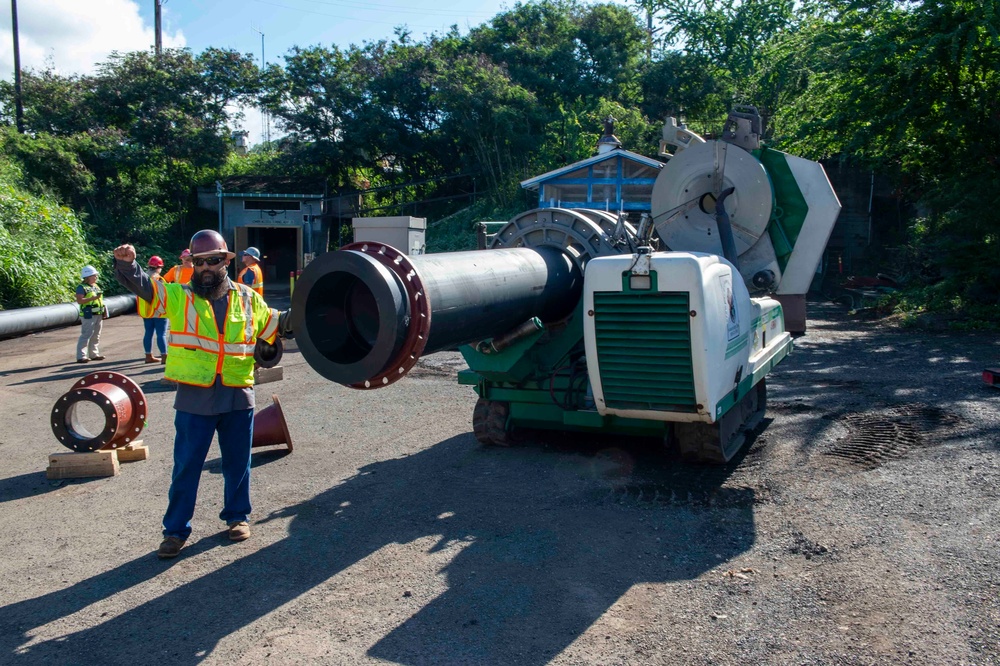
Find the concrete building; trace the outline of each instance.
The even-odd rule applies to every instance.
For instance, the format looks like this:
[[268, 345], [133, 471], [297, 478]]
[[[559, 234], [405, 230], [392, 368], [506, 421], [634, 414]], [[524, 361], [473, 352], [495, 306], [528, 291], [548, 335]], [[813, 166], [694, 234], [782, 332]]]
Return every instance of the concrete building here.
[[218, 216], [220, 229], [232, 249], [239, 254], [247, 247], [254, 246], [260, 250], [266, 285], [287, 284], [287, 277], [291, 271], [301, 270], [311, 257], [328, 249], [331, 222], [324, 209], [326, 187], [323, 182], [289, 178], [256, 176], [228, 178], [218, 183], [215, 188], [198, 188], [198, 207], [214, 212]]

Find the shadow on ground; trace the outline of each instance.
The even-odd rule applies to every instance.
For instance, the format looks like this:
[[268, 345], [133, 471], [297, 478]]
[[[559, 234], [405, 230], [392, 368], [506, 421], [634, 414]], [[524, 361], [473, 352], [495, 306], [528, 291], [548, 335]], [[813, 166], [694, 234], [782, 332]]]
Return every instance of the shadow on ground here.
[[[754, 542], [753, 489], [725, 486], [731, 466], [691, 481], [691, 470], [632, 440], [621, 444], [595, 440], [569, 452], [566, 444], [531, 444], [519, 449], [484, 449], [468, 434], [449, 439], [408, 457], [371, 464], [346, 481], [305, 502], [283, 509], [257, 523], [290, 518], [287, 537], [107, 620], [88, 619], [92, 626], [56, 639], [31, 644], [33, 630], [162, 575], [171, 567], [151, 553], [60, 591], [0, 608], [0, 658], [6, 663], [134, 663], [138, 656], [173, 664], [195, 664], [210, 656], [222, 639], [317, 588], [345, 586], [334, 577], [387, 545], [431, 537], [437, 541], [430, 551], [459, 546], [444, 571], [448, 589], [383, 635], [368, 652], [369, 656], [403, 664], [502, 663], [544, 664], [572, 643], [636, 583], [690, 580], [749, 549]], [[325, 631], [336, 631], [322, 621], [329, 609], [301, 608], [297, 622]], [[223, 542], [217, 535], [198, 541], [184, 551], [181, 561]], [[721, 511], [683, 500], [694, 489], [717, 502]], [[656, 489], [644, 498], [631, 490]], [[400, 599], [407, 590], [405, 580], [398, 582]], [[377, 580], [376, 585], [392, 585], [395, 581]], [[320, 615], [311, 623], [308, 612]]]

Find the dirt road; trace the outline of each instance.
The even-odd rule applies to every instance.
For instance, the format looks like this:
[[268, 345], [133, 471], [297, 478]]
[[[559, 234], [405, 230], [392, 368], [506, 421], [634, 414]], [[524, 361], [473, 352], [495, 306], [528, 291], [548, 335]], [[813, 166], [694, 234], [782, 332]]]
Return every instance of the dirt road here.
[[[217, 449], [209, 454], [190, 544], [175, 562], [154, 557], [171, 469], [172, 392], [158, 384], [161, 369], [139, 363], [141, 325], [135, 316], [113, 319], [105, 326], [105, 361], [84, 369], [72, 362], [75, 328], [0, 342], [0, 535], [0, 662], [7, 664], [532, 664], [1000, 664], [1000, 392], [979, 383], [981, 367], [1000, 362], [996, 337], [894, 331], [848, 320], [838, 309], [814, 305], [810, 332], [769, 379], [769, 415], [739, 463], [722, 469], [686, 466], [663, 455], [655, 441], [531, 436], [517, 449], [482, 449], [471, 434], [472, 391], [453, 380], [462, 359], [455, 353], [424, 358], [411, 376], [386, 389], [363, 393], [328, 383], [311, 370], [293, 348], [285, 352], [285, 381], [258, 387], [259, 409], [279, 394], [296, 444], [293, 455], [263, 450], [254, 454], [252, 539], [229, 544], [217, 518], [223, 491]], [[150, 460], [125, 465], [116, 478], [49, 482], [43, 474], [48, 454], [60, 451], [47, 422], [55, 399], [92, 366], [127, 373], [148, 391]]]

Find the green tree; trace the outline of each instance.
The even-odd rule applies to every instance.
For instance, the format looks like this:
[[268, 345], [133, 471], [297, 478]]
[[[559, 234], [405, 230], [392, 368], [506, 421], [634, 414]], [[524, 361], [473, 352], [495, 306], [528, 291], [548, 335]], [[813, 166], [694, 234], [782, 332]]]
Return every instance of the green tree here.
[[998, 212], [986, 203], [1000, 195], [1000, 75], [995, 64], [1000, 61], [1000, 17], [997, 0], [927, 0], [920, 2], [823, 2], [817, 19], [800, 34], [775, 42], [775, 60], [785, 72], [795, 73], [796, 85], [787, 91], [774, 120], [776, 136], [791, 150], [815, 156], [851, 155], [880, 170], [898, 173], [901, 186], [927, 213], [913, 228], [910, 240], [918, 264], [913, 273], [939, 281], [935, 289], [963, 300], [996, 303], [1000, 272], [996, 260]]

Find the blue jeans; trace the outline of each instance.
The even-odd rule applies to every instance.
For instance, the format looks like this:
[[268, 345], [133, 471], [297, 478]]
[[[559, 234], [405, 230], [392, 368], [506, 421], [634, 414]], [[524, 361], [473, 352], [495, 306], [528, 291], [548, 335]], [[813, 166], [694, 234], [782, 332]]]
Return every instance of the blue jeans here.
[[248, 409], [208, 416], [177, 411], [175, 417], [174, 465], [167, 510], [163, 520], [163, 535], [187, 539], [191, 532], [191, 525], [201, 473], [214, 435], [217, 431], [222, 461], [222, 470], [224, 481], [224, 503], [219, 518], [228, 524], [247, 520], [251, 507], [249, 491], [250, 479], [250, 464], [254, 409]]
[[152, 338], [155, 331], [157, 346], [161, 354], [167, 354], [167, 346], [165, 334], [167, 319], [163, 318], [148, 318], [143, 320], [144, 324], [143, 349], [145, 354], [151, 354], [152, 350]]

